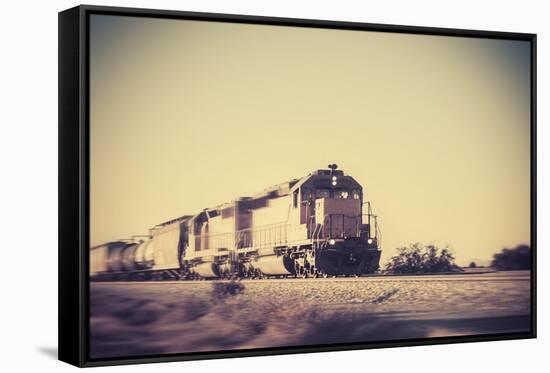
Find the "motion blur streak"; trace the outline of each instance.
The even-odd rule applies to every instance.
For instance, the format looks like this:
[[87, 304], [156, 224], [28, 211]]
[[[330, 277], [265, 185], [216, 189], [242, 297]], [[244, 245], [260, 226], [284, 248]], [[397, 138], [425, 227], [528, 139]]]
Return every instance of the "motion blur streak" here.
[[310, 280], [266, 280], [218, 283], [214, 282], [91, 283], [91, 357], [139, 355], [334, 343], [398, 339], [528, 331], [530, 327], [530, 290], [529, 271], [472, 275], [452, 275], [324, 279]]

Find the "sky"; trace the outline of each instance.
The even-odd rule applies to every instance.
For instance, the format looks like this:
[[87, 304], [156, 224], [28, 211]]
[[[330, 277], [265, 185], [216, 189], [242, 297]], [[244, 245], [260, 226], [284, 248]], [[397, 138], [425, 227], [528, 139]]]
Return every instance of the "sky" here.
[[264, 190], [268, 186], [304, 176], [333, 162], [363, 185], [365, 197], [372, 202], [382, 233], [382, 264], [400, 247], [414, 242], [431, 243], [452, 248], [460, 265], [475, 259], [483, 263], [503, 248], [530, 242], [530, 46], [528, 42], [490, 39], [306, 28], [98, 15], [90, 16], [90, 222], [91, 246], [141, 233], [161, 222]]

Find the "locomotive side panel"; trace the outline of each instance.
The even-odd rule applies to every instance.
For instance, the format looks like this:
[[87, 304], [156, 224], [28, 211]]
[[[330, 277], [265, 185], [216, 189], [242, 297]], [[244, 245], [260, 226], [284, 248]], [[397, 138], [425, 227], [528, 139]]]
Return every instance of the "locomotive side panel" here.
[[230, 203], [217, 208], [203, 211], [190, 219], [185, 226], [188, 233], [188, 239], [186, 240], [187, 248], [186, 257], [199, 257], [203, 254], [209, 256], [220, 249], [233, 249], [235, 245], [235, 231], [237, 217], [235, 213], [235, 203]]
[[207, 249], [211, 249], [215, 250], [222, 249], [233, 249], [235, 242], [235, 236], [236, 220], [234, 211], [235, 209], [234, 205], [232, 206], [228, 206], [219, 210], [214, 213], [209, 213], [209, 218], [204, 224], [208, 224], [208, 232], [206, 241], [207, 243]]
[[259, 248], [268, 247], [272, 247], [286, 245], [288, 241], [288, 233], [289, 199], [287, 195], [282, 197], [267, 199], [265, 205], [251, 210], [251, 246]]
[[287, 223], [288, 219], [290, 205], [288, 195], [276, 198], [268, 199], [265, 205], [254, 209], [252, 209], [252, 227], [257, 228], [276, 224]]

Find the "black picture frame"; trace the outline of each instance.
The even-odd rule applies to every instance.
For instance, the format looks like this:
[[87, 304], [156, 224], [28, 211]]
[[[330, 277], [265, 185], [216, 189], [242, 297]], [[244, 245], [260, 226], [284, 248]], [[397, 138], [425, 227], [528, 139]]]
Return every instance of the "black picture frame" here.
[[[81, 367], [239, 357], [378, 348], [536, 338], [536, 238], [537, 213], [536, 209], [536, 34], [374, 24], [349, 22], [236, 15], [82, 5], [59, 12], [59, 224], [59, 360]], [[183, 353], [153, 356], [132, 356], [120, 358], [90, 359], [88, 355], [89, 317], [88, 307], [89, 287], [88, 259], [89, 235], [88, 219], [89, 205], [89, 94], [88, 90], [89, 72], [89, 18], [91, 14], [103, 14], [125, 16], [224, 22], [317, 28], [372, 31], [497, 39], [521, 40], [530, 42], [531, 48], [531, 185], [531, 245], [532, 249], [531, 304], [531, 332], [506, 333], [393, 341], [293, 347], [252, 349], [202, 353]]]

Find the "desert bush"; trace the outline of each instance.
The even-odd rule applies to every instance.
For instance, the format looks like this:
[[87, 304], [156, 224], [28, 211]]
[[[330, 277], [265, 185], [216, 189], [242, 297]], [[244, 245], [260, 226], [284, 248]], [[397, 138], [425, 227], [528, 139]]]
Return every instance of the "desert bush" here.
[[415, 243], [405, 247], [397, 248], [397, 254], [390, 259], [385, 268], [386, 272], [400, 274], [429, 273], [456, 272], [461, 270], [455, 263], [455, 258], [449, 249], [445, 248], [441, 249], [433, 245], [423, 245], [419, 243]]
[[500, 253], [494, 254], [491, 266], [498, 270], [531, 270], [531, 248], [527, 245], [519, 245], [512, 249], [504, 248]]
[[240, 281], [236, 280], [232, 280], [227, 282], [213, 282], [212, 285], [213, 286], [212, 291], [213, 297], [216, 299], [223, 299], [227, 297], [236, 295], [242, 293], [244, 290], [244, 285]]

